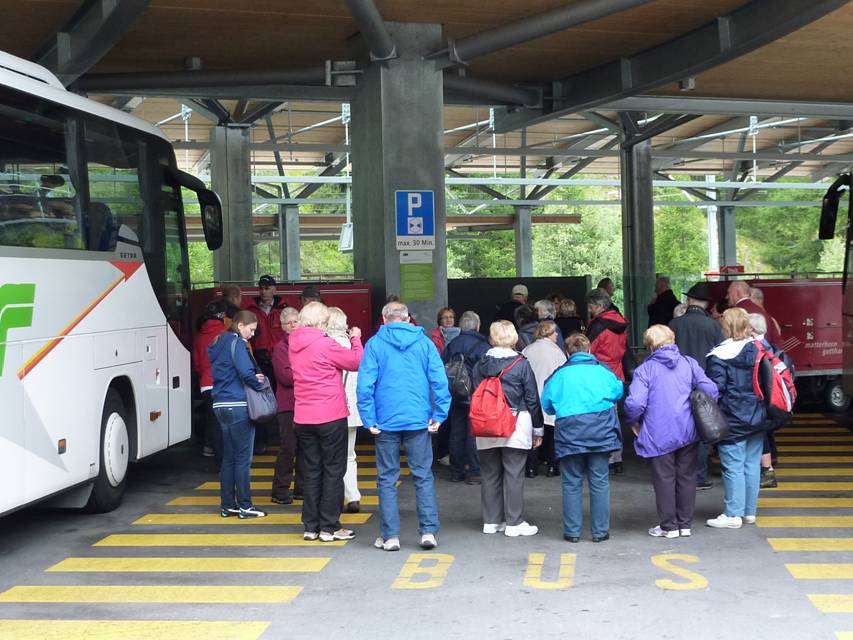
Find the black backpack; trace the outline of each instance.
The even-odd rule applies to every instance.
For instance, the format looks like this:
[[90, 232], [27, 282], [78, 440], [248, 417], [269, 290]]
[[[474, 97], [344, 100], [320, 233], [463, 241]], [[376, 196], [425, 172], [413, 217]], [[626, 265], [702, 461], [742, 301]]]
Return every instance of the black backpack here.
[[450, 360], [445, 364], [445, 369], [449, 385], [449, 389], [454, 400], [469, 405], [473, 389], [471, 377], [465, 362], [464, 354], [459, 353], [452, 356]]

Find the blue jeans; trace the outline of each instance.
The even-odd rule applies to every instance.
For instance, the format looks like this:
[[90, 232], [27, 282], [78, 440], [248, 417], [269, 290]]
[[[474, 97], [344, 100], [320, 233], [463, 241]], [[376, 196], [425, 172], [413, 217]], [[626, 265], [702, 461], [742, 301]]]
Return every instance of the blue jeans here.
[[433, 461], [431, 437], [426, 428], [412, 431], [383, 431], [375, 437], [380, 518], [380, 535], [385, 539], [399, 536], [400, 524], [396, 484], [400, 475], [400, 449], [401, 443], [405, 445], [406, 453], [416, 492], [416, 505], [418, 516], [420, 533], [436, 533], [439, 529], [438, 511], [431, 466]]
[[701, 442], [698, 444], [697, 469], [697, 484], [704, 484], [708, 482], [709, 460], [711, 445]]
[[717, 444], [723, 471], [725, 510], [725, 515], [730, 516], [756, 515], [760, 481], [760, 461], [763, 449], [764, 433], [758, 433], [733, 443]]
[[590, 453], [566, 456], [560, 459], [560, 465], [562, 484], [563, 518], [564, 535], [574, 537], [580, 537], [583, 522], [583, 477], [587, 476], [590, 493], [590, 528], [593, 537], [601, 537], [609, 532], [610, 505], [609, 486], [609, 452], [602, 453]]
[[247, 509], [252, 507], [250, 483], [250, 472], [255, 430], [255, 425], [249, 420], [247, 407], [216, 407], [214, 412], [222, 430], [223, 442], [223, 456], [220, 474], [221, 508], [234, 508]]

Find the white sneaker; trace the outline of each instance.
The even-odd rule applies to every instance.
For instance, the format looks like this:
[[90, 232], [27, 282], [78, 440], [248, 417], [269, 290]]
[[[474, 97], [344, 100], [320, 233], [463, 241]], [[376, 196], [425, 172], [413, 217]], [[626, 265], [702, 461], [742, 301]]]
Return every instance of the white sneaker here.
[[689, 529], [680, 529], [679, 532], [680, 537], [689, 537], [693, 534], [692, 533], [691, 529], [687, 528]]
[[649, 535], [655, 537], [674, 538], [679, 537], [679, 530], [664, 531], [660, 526], [656, 526], [649, 529], [648, 532]]
[[243, 519], [260, 518], [264, 517], [268, 514], [266, 512], [253, 506], [247, 509], [240, 508], [238, 515], [239, 519]]
[[706, 520], [707, 526], [715, 528], [726, 528], [739, 529], [742, 525], [742, 518], [739, 516], [727, 516], [726, 514], [722, 514], [715, 518]]
[[506, 523], [492, 524], [494, 523], [484, 523], [483, 526], [483, 534], [493, 534], [505, 531], [506, 527]]
[[519, 524], [512, 526], [507, 525], [504, 530], [504, 534], [509, 537], [528, 536], [532, 536], [538, 534], [538, 527], [530, 524], [524, 521]]
[[438, 464], [442, 465], [443, 466], [450, 466], [450, 459], [449, 454], [445, 456], [437, 459]]
[[420, 547], [427, 550], [436, 548], [438, 545], [434, 534], [428, 533], [421, 534]]
[[389, 538], [386, 540], [381, 537], [377, 537], [374, 543], [374, 546], [379, 549], [386, 551], [400, 551], [400, 546], [399, 539], [396, 537]]
[[754, 515], [747, 515], [743, 517], [743, 522], [746, 524], [756, 524], [756, 516]]

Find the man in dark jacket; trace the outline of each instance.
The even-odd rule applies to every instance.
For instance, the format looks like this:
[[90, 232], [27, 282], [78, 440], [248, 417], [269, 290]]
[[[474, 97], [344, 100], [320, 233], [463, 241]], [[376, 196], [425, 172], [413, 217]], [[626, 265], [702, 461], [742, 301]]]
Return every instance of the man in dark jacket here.
[[537, 312], [533, 306], [525, 304], [516, 308], [514, 315], [514, 325], [516, 326], [518, 335], [518, 341], [516, 348], [519, 352], [527, 346], [535, 341], [535, 333], [539, 324], [539, 320]]
[[[470, 401], [453, 396], [449, 418], [450, 434], [449, 445], [452, 476], [451, 480], [455, 482], [465, 480], [467, 484], [474, 485], [481, 484], [480, 468], [475, 439], [471, 434], [468, 416]], [[461, 330], [458, 336], [448, 343], [442, 355], [445, 364], [462, 356], [470, 379], [473, 380], [473, 371], [476, 364], [490, 348], [488, 341], [480, 332], [480, 318], [474, 311], [467, 311], [462, 314], [459, 324]]]
[[[693, 358], [703, 369], [707, 370], [707, 357], [711, 350], [724, 340], [720, 323], [712, 318], [706, 310], [714, 298], [711, 289], [707, 282], [700, 282], [693, 285], [686, 293], [688, 306], [684, 315], [671, 321], [669, 325], [675, 334], [675, 341], [681, 354]], [[711, 447], [700, 442], [698, 453], [697, 470], [697, 490], [709, 489], [712, 485], [708, 480], [708, 459]]]
[[511, 293], [511, 299], [507, 302], [497, 306], [494, 321], [502, 320], [506, 320], [510, 322], [515, 322], [514, 314], [518, 307], [526, 304], [528, 300], [528, 288], [523, 284], [517, 284], [513, 286]]
[[656, 295], [653, 300], [647, 307], [649, 318], [649, 327], [656, 324], [667, 325], [673, 318], [673, 312], [679, 302], [671, 289], [670, 279], [664, 275], [657, 278], [655, 286], [655, 291]]

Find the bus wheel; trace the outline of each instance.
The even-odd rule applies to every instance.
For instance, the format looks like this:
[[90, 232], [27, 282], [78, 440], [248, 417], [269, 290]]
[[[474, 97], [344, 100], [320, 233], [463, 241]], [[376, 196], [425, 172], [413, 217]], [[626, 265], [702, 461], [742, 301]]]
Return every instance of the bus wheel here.
[[101, 421], [100, 456], [100, 469], [87, 505], [87, 510], [95, 512], [108, 512], [118, 507], [125, 489], [130, 450], [127, 426], [126, 409], [120, 396], [116, 390], [110, 389], [107, 393]]
[[844, 391], [842, 379], [835, 379], [827, 382], [825, 389], [825, 403], [829, 411], [838, 413], [846, 411], [850, 407], [852, 398]]

